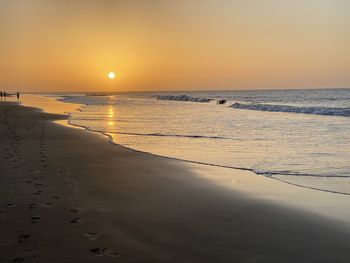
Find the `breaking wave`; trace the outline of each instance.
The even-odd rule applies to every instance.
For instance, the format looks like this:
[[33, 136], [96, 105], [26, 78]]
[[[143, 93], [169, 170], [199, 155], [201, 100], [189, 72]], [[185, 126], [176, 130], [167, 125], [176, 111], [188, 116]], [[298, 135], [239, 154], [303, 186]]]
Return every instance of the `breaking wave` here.
[[350, 115], [350, 108], [339, 108], [317, 107], [302, 107], [283, 105], [258, 104], [251, 104], [235, 103], [230, 106], [231, 107], [237, 109], [241, 109], [261, 111], [276, 112], [288, 112], [293, 113], [312, 114], [319, 115], [336, 116], [340, 116], [349, 117]]
[[157, 99], [161, 100], [165, 100], [182, 101], [200, 102], [207, 102], [211, 101], [211, 99], [205, 98], [192, 97], [187, 95], [159, 95], [158, 94]]

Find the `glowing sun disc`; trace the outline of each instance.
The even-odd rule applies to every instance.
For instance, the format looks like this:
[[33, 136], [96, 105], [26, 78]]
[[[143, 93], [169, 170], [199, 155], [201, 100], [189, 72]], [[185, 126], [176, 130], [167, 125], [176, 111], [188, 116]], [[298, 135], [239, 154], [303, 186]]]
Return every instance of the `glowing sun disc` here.
[[108, 74], [108, 78], [111, 79], [115, 79], [116, 78], [116, 74], [113, 72], [109, 72]]

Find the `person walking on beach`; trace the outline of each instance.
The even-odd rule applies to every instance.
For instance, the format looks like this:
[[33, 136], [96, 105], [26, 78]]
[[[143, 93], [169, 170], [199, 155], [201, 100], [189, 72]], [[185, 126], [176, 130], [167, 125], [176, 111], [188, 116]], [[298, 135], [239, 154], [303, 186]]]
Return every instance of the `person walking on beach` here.
[[3, 92], [1, 91], [0, 90], [1, 102], [3, 97]]
[[16, 92], [17, 99], [19, 102], [20, 94], [19, 92]]

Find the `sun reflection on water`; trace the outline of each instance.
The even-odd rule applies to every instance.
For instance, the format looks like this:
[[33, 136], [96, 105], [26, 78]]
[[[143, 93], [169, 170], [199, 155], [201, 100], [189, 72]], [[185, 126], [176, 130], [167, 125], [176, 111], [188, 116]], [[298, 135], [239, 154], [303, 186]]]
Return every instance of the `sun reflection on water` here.
[[113, 120], [114, 116], [115, 115], [113, 106], [109, 106], [108, 111], [108, 126], [113, 126], [114, 122]]

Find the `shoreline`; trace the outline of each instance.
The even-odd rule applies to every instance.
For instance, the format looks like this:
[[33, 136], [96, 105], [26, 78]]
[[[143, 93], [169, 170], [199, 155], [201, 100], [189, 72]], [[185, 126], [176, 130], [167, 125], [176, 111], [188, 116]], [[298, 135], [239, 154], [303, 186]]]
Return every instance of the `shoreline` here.
[[[0, 258], [6, 262], [16, 258], [23, 258], [27, 262], [102, 262], [116, 261], [125, 262], [244, 262], [327, 262], [331, 261], [346, 262], [350, 246], [347, 241], [350, 236], [349, 215], [345, 208], [350, 204], [348, 198], [295, 187], [244, 171], [193, 164], [131, 150], [117, 144], [106, 143], [106, 138], [85, 130], [62, 126], [53, 122], [63, 116], [40, 112], [34, 109], [14, 104], [0, 103], [2, 123], [0, 131], [8, 140], [2, 140], [2, 144], [8, 145], [2, 151], [9, 158], [0, 160], [5, 175], [1, 178], [1, 184], [7, 186], [1, 195], [2, 209], [0, 216], [0, 226], [5, 238], [1, 242]], [[313, 209], [314, 205], [325, 212], [339, 214], [331, 219]], [[18, 237], [29, 233], [30, 237], [19, 243]], [[38, 149], [39, 155], [33, 156]], [[32, 203], [36, 206], [30, 209]]]
[[[324, 192], [328, 193], [341, 195], [350, 196], [350, 194], [343, 192], [330, 190], [309, 186], [299, 184], [290, 182], [271, 176], [269, 176], [264, 173], [260, 173], [251, 168], [237, 167], [202, 162], [179, 158], [161, 155], [154, 153], [135, 149], [118, 143], [112, 140], [112, 135], [102, 131], [97, 131], [93, 130], [86, 126], [82, 126], [76, 125], [71, 123], [68, 118], [62, 121], [55, 122], [68, 127], [79, 128], [90, 132], [99, 134], [108, 138], [109, 143], [137, 152], [147, 154], [158, 157], [185, 162], [213, 167], [232, 169], [233, 170], [248, 171], [258, 176], [262, 176], [268, 179], [274, 180], [293, 186], [311, 190]], [[52, 103], [58, 103], [67, 107], [68, 111], [59, 110], [52, 113], [66, 114], [69, 116], [69, 112], [78, 111], [82, 108], [88, 106], [83, 104], [78, 104], [70, 102], [65, 102], [59, 99], [52, 99]], [[29, 102], [26, 102], [22, 105], [36, 108], [35, 107], [35, 104], [29, 100]], [[42, 99], [46, 100], [49, 98], [39, 94], [29, 96], [39, 97]], [[43, 112], [51, 113], [52, 109], [46, 110], [42, 107]]]
[[[54, 98], [50, 98], [40, 95], [34, 95], [35, 99], [33, 102], [31, 97], [29, 100], [25, 100], [24, 106], [32, 107], [35, 111], [37, 109], [45, 113], [62, 114], [67, 117], [54, 122], [69, 128], [80, 129], [105, 138], [107, 142], [118, 147], [138, 153], [165, 159], [166, 160], [172, 160], [190, 164], [211, 167], [220, 169], [222, 168], [232, 170], [232, 173], [243, 172], [248, 172], [253, 176], [261, 177], [267, 180], [272, 180], [286, 185], [288, 187], [278, 186], [284, 188], [289, 192], [289, 186], [334, 195], [344, 196], [348, 199], [349, 194], [305, 186], [292, 183], [276, 178], [257, 173], [253, 169], [211, 164], [202, 162], [198, 162], [189, 160], [160, 155], [128, 147], [113, 141], [112, 136], [107, 133], [100, 131], [95, 131], [85, 126], [82, 126], [71, 124], [69, 118], [69, 112], [78, 111], [87, 105], [68, 102], [68, 103]], [[303, 201], [295, 204], [295, 202], [290, 200], [286, 200], [289, 201], [283, 204], [291, 205], [306, 210], [312, 208], [303, 206]], [[350, 212], [335, 218], [344, 221], [350, 225]], [[211, 183], [216, 183], [216, 178], [211, 178]], [[313, 212], [324, 212], [317, 209]], [[323, 213], [322, 216], [328, 216], [328, 213]], [[39, 101], [39, 108], [35, 106]], [[230, 187], [229, 183], [223, 187]], [[318, 199], [317, 193], [316, 193], [314, 198]], [[276, 194], [280, 194], [278, 190]], [[296, 196], [292, 196], [294, 199]], [[57, 106], [53, 105], [57, 104]], [[350, 206], [350, 199], [349, 204]]]

